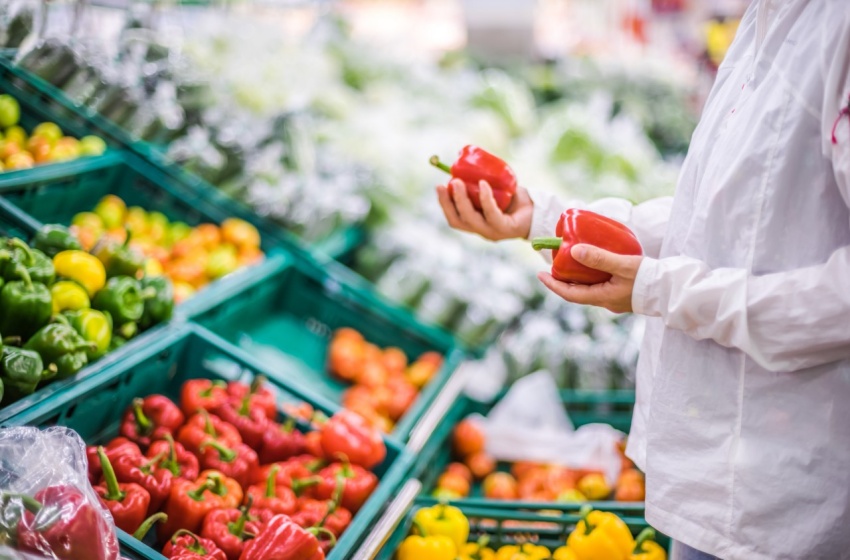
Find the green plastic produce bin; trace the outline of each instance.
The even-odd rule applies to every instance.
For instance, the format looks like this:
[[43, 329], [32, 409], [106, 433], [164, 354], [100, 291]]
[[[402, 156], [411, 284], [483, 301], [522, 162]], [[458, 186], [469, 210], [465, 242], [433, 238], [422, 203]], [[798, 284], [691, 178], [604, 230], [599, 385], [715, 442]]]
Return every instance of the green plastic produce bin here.
[[326, 370], [327, 348], [334, 330], [343, 327], [353, 327], [362, 333], [367, 340], [381, 347], [398, 346], [412, 359], [427, 351], [438, 351], [446, 358], [440, 371], [424, 388], [412, 406], [396, 426], [392, 435], [402, 442], [441, 392], [463, 358], [463, 353], [453, 345], [451, 339], [442, 339], [418, 323], [399, 321], [395, 310], [372, 298], [371, 294], [352, 287], [336, 278], [326, 270], [281, 256], [269, 259], [250, 275], [243, 275], [237, 283], [219, 288], [207, 298], [187, 302], [184, 309], [198, 322], [267, 364], [275, 364], [276, 375], [307, 386], [323, 398], [338, 403], [349, 384], [332, 377]]
[[[102, 443], [117, 435], [121, 417], [134, 398], [157, 394], [163, 394], [178, 401], [182, 382], [194, 378], [251, 381], [255, 375], [264, 375], [281, 403], [307, 403], [330, 416], [339, 409], [315, 400], [295, 384], [275, 377], [270, 369], [261, 368], [243, 358], [239, 352], [213, 334], [196, 325], [185, 325], [169, 332], [169, 336], [160, 338], [99, 375], [84, 379], [39, 405], [15, 417], [10, 424], [39, 426], [62, 425], [76, 430], [87, 443]], [[342, 560], [348, 558], [399, 487], [412, 460], [405, 448], [390, 440], [386, 440], [387, 458], [374, 469], [380, 480], [378, 487], [353, 519], [351, 525], [328, 556], [328, 560]], [[162, 555], [126, 535], [122, 535], [124, 544], [140, 553], [144, 558], [162, 560]], [[300, 428], [307, 430], [307, 426], [301, 423]]]
[[[505, 393], [490, 402], [481, 402], [462, 394], [449, 408], [443, 417], [434, 424], [432, 429], [425, 428], [430, 436], [419, 451], [411, 475], [423, 482], [423, 494], [420, 500], [424, 503], [437, 503], [436, 499], [429, 496], [436, 486], [438, 478], [452, 460], [452, 435], [455, 426], [468, 415], [476, 413], [486, 416]], [[591, 423], [606, 423], [625, 433], [629, 432], [635, 396], [633, 391], [622, 390], [614, 391], [584, 391], [562, 390], [559, 395], [575, 427]], [[483, 497], [480, 483], [475, 483], [468, 498], [451, 501], [454, 505], [462, 504], [472, 507], [519, 509], [526, 509], [540, 506], [532, 502], [491, 500]], [[627, 502], [601, 501], [589, 503], [594, 506], [624, 515], [643, 514], [644, 502]], [[509, 472], [509, 466], [500, 463], [498, 470]]]
[[[536, 503], [522, 509], [481, 507], [468, 504], [455, 504], [470, 520], [470, 533], [468, 542], [476, 542], [483, 537], [487, 538], [489, 547], [497, 549], [501, 546], [519, 544], [528, 542], [545, 546], [551, 551], [565, 544], [568, 536], [581, 518], [574, 504], [546, 504]], [[410, 480], [400, 490], [398, 496], [375, 526], [374, 530], [354, 554], [351, 560], [392, 560], [401, 543], [411, 533], [413, 518], [420, 509], [432, 505], [410, 498], [418, 492], [420, 485], [417, 480]], [[637, 515], [623, 512], [615, 512], [628, 525], [634, 537], [649, 526], [642, 514]], [[655, 538], [659, 544], [669, 549], [671, 539], [658, 533]], [[612, 511], [603, 506], [596, 509]]]

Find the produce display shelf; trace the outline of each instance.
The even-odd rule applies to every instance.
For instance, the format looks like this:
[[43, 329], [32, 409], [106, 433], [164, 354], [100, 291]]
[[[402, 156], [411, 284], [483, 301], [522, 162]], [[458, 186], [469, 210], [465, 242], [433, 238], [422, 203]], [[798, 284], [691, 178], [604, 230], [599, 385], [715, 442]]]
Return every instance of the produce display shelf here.
[[[431, 435], [419, 451], [411, 475], [423, 482], [423, 494], [419, 499], [421, 503], [437, 503], [436, 499], [430, 496], [440, 475], [452, 460], [452, 436], [455, 425], [469, 415], [477, 413], [486, 416], [505, 393], [504, 392], [489, 402], [481, 402], [464, 395], [460, 396], [434, 425], [425, 428]], [[629, 431], [635, 396], [633, 391], [624, 390], [608, 391], [587, 391], [561, 390], [560, 397], [573, 423], [577, 427], [592, 423], [605, 423], [625, 433]], [[480, 484], [475, 484], [468, 498], [452, 500], [452, 504], [495, 509], [525, 509], [537, 507], [541, 504], [518, 500], [491, 500], [483, 497]], [[643, 502], [589, 501], [592, 506], [616, 512], [622, 515], [642, 515], [645, 507]], [[507, 465], [500, 465], [498, 470], [509, 471]]]
[[[454, 504], [466, 515], [470, 522], [469, 542], [475, 542], [482, 537], [487, 537], [491, 548], [528, 542], [545, 546], [552, 550], [564, 545], [568, 536], [581, 518], [574, 504], [543, 504], [537, 503], [522, 509], [498, 509], [475, 506], [468, 504]], [[383, 519], [379, 523], [378, 530], [371, 542], [364, 545], [353, 558], [357, 560], [391, 560], [404, 539], [410, 534], [413, 518], [420, 509], [431, 505], [417, 502], [410, 507], [400, 509], [400, 519]], [[643, 517], [616, 512], [629, 527], [634, 536], [649, 526]], [[670, 539], [658, 533], [656, 541], [667, 549], [670, 545]], [[408, 483], [402, 491], [403, 494], [412, 483]], [[599, 507], [604, 511], [611, 511], [607, 508]]]
[[437, 399], [453, 399], [458, 390], [456, 383], [450, 385], [449, 381], [465, 354], [454, 346], [451, 339], [442, 337], [414, 321], [400, 321], [391, 307], [373, 299], [371, 295], [340, 281], [324, 269], [278, 255], [268, 260], [235, 282], [210, 292], [210, 297], [187, 302], [183, 308], [195, 321], [238, 346], [247, 354], [268, 364], [280, 363], [280, 375], [286, 375], [291, 382], [303, 384], [328, 401], [339, 402], [348, 384], [331, 376], [326, 369], [328, 343], [334, 331], [342, 327], [351, 327], [359, 331], [368, 341], [381, 347], [397, 346], [412, 360], [427, 351], [437, 351], [446, 356], [442, 368], [424, 388], [411, 407], [396, 425], [392, 435], [399, 441], [405, 441], [416, 423], [422, 420]]
[[11, 94], [24, 104], [37, 108], [46, 116], [42, 119], [54, 121], [64, 130], [87, 130], [86, 134], [96, 134], [102, 137], [109, 145], [125, 149], [152, 163], [168, 176], [195, 191], [198, 197], [228, 210], [229, 214], [243, 219], [255, 225], [263, 235], [277, 238], [293, 252], [306, 258], [312, 248], [333, 258], [344, 258], [362, 241], [362, 232], [356, 227], [342, 228], [316, 243], [307, 243], [294, 234], [260, 216], [247, 204], [227, 195], [196, 175], [185, 170], [170, 159], [162, 149], [137, 139], [119, 126], [90, 109], [74, 103], [60, 90], [38, 76], [15, 65], [14, 61], [0, 57], [0, 92]]
[[[275, 368], [262, 368], [244, 358], [240, 352], [213, 334], [196, 325], [182, 325], [99, 374], [82, 380], [44, 402], [25, 411], [14, 418], [9, 425], [30, 425], [42, 427], [61, 425], [76, 430], [87, 443], [103, 443], [117, 434], [122, 413], [134, 398], [160, 393], [179, 400], [179, 390], [184, 381], [195, 378], [250, 381], [257, 375], [266, 376], [280, 403], [306, 403], [331, 416], [338, 408], [316, 400], [309, 394], [275, 373]], [[378, 487], [354, 517], [351, 524], [328, 556], [328, 560], [341, 560], [350, 558], [362, 538], [368, 534], [373, 523], [400, 486], [412, 459], [404, 447], [386, 438], [387, 458], [374, 469], [380, 480]], [[121, 533], [122, 542], [145, 559], [160, 560], [164, 557], [153, 549]], [[309, 430], [308, 426], [299, 423], [300, 429]], [[280, 417], [286, 417], [281, 408]]]

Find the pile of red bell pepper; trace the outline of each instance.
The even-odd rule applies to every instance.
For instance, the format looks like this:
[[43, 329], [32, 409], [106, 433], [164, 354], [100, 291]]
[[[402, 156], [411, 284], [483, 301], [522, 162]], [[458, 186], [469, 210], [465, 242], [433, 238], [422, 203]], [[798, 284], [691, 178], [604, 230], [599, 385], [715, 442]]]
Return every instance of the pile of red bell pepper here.
[[142, 539], [157, 521], [157, 536], [166, 557], [179, 559], [254, 560], [269, 558], [318, 560], [324, 558], [379, 483], [371, 469], [383, 462], [387, 451], [379, 432], [348, 410], [328, 418], [315, 414], [310, 431], [300, 432], [292, 418], [278, 424], [278, 409], [274, 393], [258, 378], [251, 384], [195, 379], [183, 384], [179, 404], [160, 394], [134, 400], [124, 414], [117, 437], [104, 446], [88, 446], [89, 477], [103, 503], [111, 511], [117, 527]]

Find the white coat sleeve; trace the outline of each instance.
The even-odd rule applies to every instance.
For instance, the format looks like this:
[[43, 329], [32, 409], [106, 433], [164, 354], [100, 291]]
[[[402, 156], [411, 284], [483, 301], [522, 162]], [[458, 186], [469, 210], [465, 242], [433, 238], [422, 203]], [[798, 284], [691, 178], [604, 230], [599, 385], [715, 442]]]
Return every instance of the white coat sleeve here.
[[[658, 257], [669, 217], [672, 204], [672, 197], [661, 197], [635, 205], [625, 199], [615, 198], [603, 198], [590, 203], [575, 201], [563, 201], [550, 193], [540, 192], [532, 192], [531, 196], [534, 203], [534, 209], [529, 238], [553, 236], [556, 224], [562, 212], [569, 208], [580, 208], [590, 210], [621, 222], [631, 229], [639, 239], [645, 255]], [[543, 251], [544, 257], [549, 255], [550, 251]]]
[[[682, 330], [696, 339], [712, 339], [724, 346], [742, 350], [764, 368], [773, 371], [796, 371], [839, 360], [850, 358], [850, 329], [846, 326], [850, 313], [850, 292], [847, 288], [850, 275], [850, 245], [835, 250], [826, 263], [801, 269], [759, 276], [750, 275], [746, 270], [725, 268], [711, 270], [705, 263], [686, 257], [643, 260], [637, 276], [632, 301], [635, 312], [660, 317], [668, 327]], [[850, 205], [850, 116], [843, 116], [836, 129], [836, 141], [832, 143], [832, 130], [840, 110], [848, 106], [850, 91], [850, 26], [844, 26], [842, 37], [829, 41], [830, 59], [823, 62], [826, 87], [822, 121], [823, 154], [831, 159], [837, 185], [846, 204]]]

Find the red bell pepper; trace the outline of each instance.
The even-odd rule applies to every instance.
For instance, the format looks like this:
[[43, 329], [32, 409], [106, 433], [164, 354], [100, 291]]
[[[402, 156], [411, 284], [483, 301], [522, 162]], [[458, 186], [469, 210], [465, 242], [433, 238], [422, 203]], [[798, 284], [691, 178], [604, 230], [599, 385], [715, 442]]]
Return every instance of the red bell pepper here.
[[[450, 167], [441, 162], [437, 156], [432, 156], [429, 163], [450, 174], [453, 178], [463, 180], [472, 204], [479, 212], [482, 208], [480, 201], [480, 181], [485, 181], [491, 186], [494, 198], [499, 208], [504, 211], [509, 207], [517, 188], [517, 180], [514, 172], [504, 161], [480, 148], [472, 145], [468, 145], [463, 148], [454, 164]], [[451, 183], [448, 190], [453, 196]]]
[[321, 470], [318, 474], [321, 480], [315, 490], [316, 497], [320, 499], [332, 499], [341, 482], [342, 487], [340, 503], [345, 508], [356, 514], [378, 485], [378, 479], [376, 475], [359, 466], [346, 463], [335, 463]]
[[254, 508], [271, 510], [276, 514], [292, 515], [296, 509], [296, 496], [293, 490], [283, 485], [277, 485], [277, 475], [280, 469], [279, 464], [272, 464], [266, 482], [250, 486], [246, 491], [246, 500], [251, 500]]
[[150, 494], [142, 487], [135, 483], [119, 483], [108, 457], [102, 446], [97, 449], [103, 470], [104, 483], [93, 488], [112, 515], [116, 526], [126, 532], [131, 534], [136, 531], [146, 518], [150, 502]]
[[150, 493], [150, 502], [147, 514], [151, 515], [160, 509], [168, 496], [172, 486], [173, 476], [169, 470], [159, 467], [158, 463], [162, 457], [150, 459], [142, 455], [137, 456], [123, 455], [116, 458], [113, 462], [113, 467], [118, 481], [124, 483], [137, 483]]
[[226, 384], [221, 380], [214, 381], [207, 379], [194, 379], [185, 382], [181, 389], [180, 407], [186, 417], [194, 415], [200, 410], [213, 411], [228, 400], [228, 394], [226, 390]]
[[143, 399], [135, 399], [125, 413], [120, 428], [120, 434], [136, 443], [142, 448], [147, 449], [153, 440], [163, 437], [165, 433], [172, 433], [184, 424], [185, 417], [176, 404], [166, 397], [161, 395], [152, 395]]
[[546, 238], [536, 238], [532, 240], [532, 245], [535, 250], [552, 249], [553, 253], [552, 277], [560, 281], [588, 285], [608, 282], [611, 278], [611, 274], [590, 268], [577, 262], [572, 256], [571, 250], [574, 245], [585, 244], [596, 246], [608, 251], [624, 255], [642, 255], [642, 248], [634, 233], [621, 223], [590, 211], [577, 209], [567, 209], [561, 216], [556, 227], [556, 237]]
[[315, 535], [323, 531], [319, 529], [312, 529], [306, 530], [300, 527], [285, 515], [275, 515], [266, 525], [260, 534], [246, 544], [239, 560], [323, 560], [325, 556]]
[[246, 396], [240, 401], [228, 401], [214, 411], [221, 419], [235, 427], [241, 436], [243, 442], [256, 451], [261, 448], [264, 433], [267, 429], [269, 421], [262, 409], [251, 407], [251, 396]]
[[196, 480], [200, 469], [197, 457], [184, 448], [182, 444], [175, 442], [171, 434], [166, 434], [164, 440], [158, 440], [152, 443], [147, 453], [147, 457], [150, 459], [162, 457], [159, 467], [170, 471], [174, 477], [183, 478], [187, 480]]
[[261, 466], [256, 472], [251, 482], [253, 484], [263, 484], [267, 481], [271, 471], [275, 466], [277, 467], [276, 484], [292, 489], [294, 480], [307, 479], [324, 467], [325, 463], [323, 459], [318, 459], [309, 455], [301, 455], [288, 460], [268, 465]]
[[212, 438], [227, 446], [234, 446], [242, 443], [242, 439], [235, 427], [203, 409], [199, 413], [191, 416], [184, 426], [177, 432], [177, 441], [183, 445], [187, 450], [197, 456], [201, 456], [200, 445], [208, 439]]
[[386, 448], [380, 433], [369, 425], [360, 416], [350, 411], [344, 410], [337, 413], [321, 427], [321, 445], [326, 457], [349, 462], [370, 469], [382, 462], [386, 455]]
[[262, 410], [266, 416], [268, 420], [272, 421], [276, 420], [278, 413], [276, 398], [273, 392], [265, 386], [266, 379], [263, 376], [257, 375], [249, 386], [241, 382], [229, 382], [227, 385], [227, 391], [230, 401], [235, 403], [236, 406], [240, 406], [242, 401], [245, 397], [249, 397], [249, 406], [253, 408], [258, 408]]
[[244, 495], [242, 487], [237, 481], [216, 470], [211, 469], [200, 472], [199, 480], [212, 480], [214, 483], [210, 491], [222, 499], [223, 508], [238, 508], [242, 503]]
[[[141, 451], [138, 445], [126, 438], [122, 437], [116, 437], [104, 447], [107, 457], [112, 460], [121, 455], [142, 455]], [[99, 446], [87, 446], [86, 451], [88, 466], [89, 480], [93, 486], [98, 484], [101, 479], [102, 473], [102, 469], [98, 452]]]
[[165, 523], [158, 527], [157, 534], [160, 541], [170, 540], [175, 533], [180, 529], [196, 532], [200, 530], [203, 521], [207, 514], [211, 511], [225, 507], [221, 497], [212, 491], [217, 483], [214, 479], [204, 478], [194, 482], [183, 479], [176, 479], [173, 484], [164, 511], [168, 517]]
[[305, 434], [304, 439], [304, 449], [307, 454], [320, 458], [325, 458], [325, 453], [322, 444], [322, 436], [320, 430], [315, 430]]
[[343, 507], [338, 506], [333, 500], [317, 500], [309, 498], [299, 498], [298, 503], [298, 510], [291, 518], [300, 526], [305, 528], [316, 527], [323, 527], [337, 538], [348, 528], [352, 520], [352, 513]]
[[245, 444], [238, 444], [232, 447], [227, 446], [210, 438], [200, 445], [200, 467], [206, 470], [211, 469], [221, 471], [224, 475], [236, 480], [242, 487], [247, 487], [259, 466], [256, 452]]
[[41, 553], [64, 560], [119, 560], [119, 547], [116, 535], [111, 525], [103, 515], [99, 505], [92, 503], [75, 487], [63, 485], [47, 486], [32, 497], [6, 494], [12, 498], [20, 498], [24, 504], [25, 510], [17, 527], [18, 549], [25, 552]]
[[292, 457], [304, 453], [305, 449], [305, 441], [304, 434], [295, 428], [295, 419], [288, 419], [283, 425], [271, 423], [264, 432], [261, 447], [259, 453], [259, 457], [261, 464], [267, 464], [286, 460]]
[[213, 542], [227, 556], [227, 560], [238, 560], [247, 540], [261, 533], [261, 523], [250, 519], [249, 514], [250, 506], [246, 505], [239, 509], [220, 509], [209, 512], [204, 521], [200, 536]]
[[163, 549], [163, 556], [172, 560], [229, 560], [224, 552], [217, 547], [213, 541], [199, 536], [190, 531], [185, 530], [181, 530], [176, 532]]

